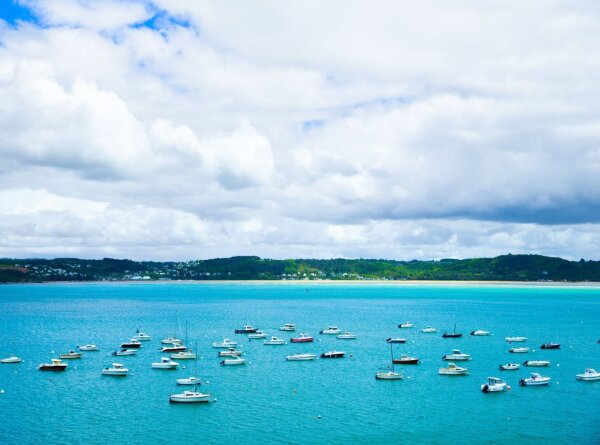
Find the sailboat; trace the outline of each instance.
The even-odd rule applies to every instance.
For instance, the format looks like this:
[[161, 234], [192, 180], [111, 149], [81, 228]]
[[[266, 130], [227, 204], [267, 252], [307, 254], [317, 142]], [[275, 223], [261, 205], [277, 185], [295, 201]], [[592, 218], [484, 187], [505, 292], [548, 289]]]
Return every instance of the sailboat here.
[[[187, 379], [178, 379], [176, 384], [183, 385], [187, 385], [194, 384], [194, 391], [183, 391], [182, 393], [172, 394], [170, 396], [170, 403], [194, 403], [209, 402], [211, 397], [211, 393], [204, 393], [198, 392], [197, 388], [200, 383], [200, 379], [196, 377], [190, 377]], [[198, 373], [198, 363], [196, 358], [196, 376]], [[198, 344], [195, 344], [196, 349]]]
[[[173, 359], [187, 360], [196, 358], [196, 354], [188, 348], [186, 352], [186, 350], [182, 350], [175, 353], [170, 356]], [[188, 323], [186, 319], [185, 343], [186, 342], [187, 344], [188, 338]]]
[[[23, 360], [19, 357], [14, 354], [6, 358], [0, 359], [0, 363], [5, 364], [14, 364], [21, 363]], [[13, 350], [16, 349], [14, 339], [13, 340]]]
[[[190, 377], [177, 379], [176, 381], [178, 385], [196, 385], [196, 386], [201, 384], [201, 379], [197, 377], [193, 376]], [[196, 357], [194, 357], [195, 363], [195, 372], [197, 376], [198, 374], [198, 361]], [[195, 343], [195, 347], [197, 348], [197, 343]]]
[[444, 332], [442, 336], [444, 338], [458, 338], [462, 337], [463, 334], [461, 333], [457, 333], [456, 330], [456, 325], [455, 323], [453, 333]]
[[395, 372], [395, 369], [393, 357], [393, 343], [390, 343], [390, 349], [392, 365], [392, 369], [389, 371], [381, 372], [377, 372], [375, 377], [377, 378], [375, 379], [386, 380], [395, 380], [402, 379], [403, 377], [404, 376], [400, 373]]

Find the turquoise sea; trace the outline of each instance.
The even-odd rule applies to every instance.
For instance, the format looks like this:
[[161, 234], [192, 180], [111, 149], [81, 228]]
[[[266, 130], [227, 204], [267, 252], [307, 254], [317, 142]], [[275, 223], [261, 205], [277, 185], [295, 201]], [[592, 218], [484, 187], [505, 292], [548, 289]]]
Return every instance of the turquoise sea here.
[[[579, 382], [574, 377], [587, 367], [600, 368], [600, 287], [574, 287], [421, 285], [198, 283], [93, 283], [88, 284], [0, 285], [0, 357], [15, 353], [26, 361], [17, 365], [0, 365], [0, 444], [163, 444], [174, 443], [319, 444], [362, 443], [517, 444], [600, 444], [600, 382]], [[177, 313], [184, 329], [187, 320], [189, 344], [198, 343], [200, 377], [205, 381], [200, 390], [214, 394], [213, 404], [170, 405], [169, 394], [181, 391], [174, 379], [195, 374], [193, 361], [186, 363], [187, 369], [164, 371], [150, 369], [150, 364], [160, 358], [160, 338], [179, 333]], [[313, 344], [267, 346], [232, 332], [247, 322], [288, 340], [293, 335], [276, 330], [283, 323], [293, 323], [317, 339]], [[100, 376], [100, 370], [116, 360], [109, 355], [138, 328], [154, 337], [135, 357], [118, 357], [133, 373], [123, 379]], [[374, 373], [390, 364], [390, 348], [385, 339], [392, 336], [407, 337], [407, 344], [394, 346], [394, 355], [406, 353], [420, 357], [420, 365], [400, 367], [406, 378], [400, 381], [375, 381]], [[65, 373], [43, 373], [36, 366], [80, 344], [96, 343], [102, 351], [84, 353], [82, 360], [71, 360]], [[436, 371], [445, 364], [440, 358], [454, 347], [472, 355], [469, 377], [440, 377]], [[241, 342], [248, 366], [223, 368], [212, 343], [226, 337]], [[333, 349], [347, 351], [345, 359], [310, 362], [285, 362], [285, 355], [298, 351], [318, 354]], [[552, 362], [549, 368], [522, 368], [518, 371], [499, 372], [500, 363], [546, 358]], [[505, 393], [483, 394], [479, 387], [490, 375], [506, 379], [513, 389]], [[518, 380], [533, 370], [553, 378], [550, 387], [519, 387]], [[332, 324], [359, 335], [356, 341], [345, 341], [317, 333]], [[509, 354], [505, 336], [527, 336], [528, 354]], [[460, 339], [442, 339], [441, 333], [455, 326], [465, 336]], [[559, 350], [539, 350], [540, 344], [551, 341], [562, 343]], [[493, 337], [471, 337], [470, 330], [489, 329]], [[419, 331], [428, 324], [439, 328], [438, 334], [424, 334]], [[412, 320], [414, 329], [397, 329], [398, 323]]]

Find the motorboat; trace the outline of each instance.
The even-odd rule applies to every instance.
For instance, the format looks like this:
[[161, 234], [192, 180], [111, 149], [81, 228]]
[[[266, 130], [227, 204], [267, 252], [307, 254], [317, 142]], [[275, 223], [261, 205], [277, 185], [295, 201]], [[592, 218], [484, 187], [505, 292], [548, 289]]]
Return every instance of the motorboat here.
[[506, 336], [505, 341], [510, 343], [515, 342], [524, 342], [528, 339], [526, 337], [516, 336], [514, 337], [507, 337]]
[[342, 339], [351, 340], [357, 339], [357, 335], [349, 332], [345, 332], [341, 334], [338, 334], [336, 338], [338, 339]]
[[391, 371], [378, 372], [376, 373], [375, 378], [378, 380], [398, 380], [403, 379], [403, 375], [400, 373], [390, 370]]
[[182, 340], [171, 336], [169, 337], [161, 340], [161, 344], [178, 344], [182, 343]]
[[517, 370], [521, 367], [520, 366], [519, 364], [511, 363], [506, 363], [508, 364], [503, 364], [499, 366], [499, 369], [504, 371], [505, 370]]
[[325, 329], [320, 331], [319, 333], [325, 335], [337, 335], [341, 333], [342, 332], [341, 329], [336, 326], [329, 326], [329, 327]]
[[51, 359], [51, 363], [47, 364], [49, 363], [39, 365], [38, 369], [41, 371], [65, 371], [68, 366], [68, 365], [64, 363], [59, 359]]
[[133, 349], [131, 348], [138, 349], [142, 347], [141, 343], [137, 340], [132, 338], [127, 342], [122, 343], [120, 346], [122, 348]]
[[511, 353], [527, 353], [529, 352], [529, 348], [525, 347], [521, 347], [517, 348], [510, 348], [509, 351]]
[[447, 354], [442, 357], [442, 360], [455, 361], [466, 361], [471, 360], [471, 356], [468, 354], [463, 353], [459, 350], [457, 349], [453, 349], [451, 354]]
[[322, 358], [344, 358], [345, 354], [345, 352], [339, 351], [331, 351], [323, 353], [319, 356]]
[[400, 364], [404, 365], [413, 364], [418, 364], [419, 360], [419, 358], [415, 357], [411, 357], [405, 354], [401, 354], [400, 358], [394, 358], [393, 361], [394, 364]]
[[314, 340], [314, 338], [305, 333], [300, 333], [298, 337], [293, 338], [289, 341], [292, 343], [300, 343], [313, 342]]
[[459, 367], [453, 363], [448, 363], [448, 366], [445, 368], [440, 368], [438, 372], [441, 375], [448, 375], [452, 376], [457, 375], [468, 375], [469, 373], [468, 368]]
[[235, 334], [244, 334], [255, 333], [258, 329], [259, 328], [255, 328], [250, 325], [244, 325], [243, 328], [239, 329], [235, 329]]
[[492, 335], [491, 332], [484, 330], [475, 330], [470, 333], [471, 336], [490, 336]]
[[528, 360], [523, 363], [524, 366], [533, 367], [546, 367], [550, 366], [550, 361], [544, 360]]
[[171, 394], [169, 399], [171, 403], [196, 403], [209, 402], [211, 397], [211, 393], [203, 393], [195, 391], [184, 391], [181, 393]]
[[280, 327], [279, 326], [279, 331], [286, 331], [291, 332], [296, 330], [296, 326], [293, 324], [287, 323]]
[[237, 346], [238, 343], [230, 340], [231, 339], [224, 338], [222, 342], [217, 342], [213, 343], [213, 348], [230, 348], [236, 346]]
[[61, 359], [80, 359], [82, 355], [82, 354], [73, 350], [68, 351], [70, 352], [64, 354], [60, 354], [59, 357]]
[[5, 364], [14, 364], [21, 363], [23, 360], [20, 358], [16, 356], [12, 356], [2, 359], [0, 359], [0, 363]]
[[456, 330], [456, 324], [452, 333], [446, 332], [445, 331], [442, 335], [443, 338], [458, 338], [462, 337], [463, 334], [461, 333], [457, 333]]
[[137, 353], [137, 349], [129, 349], [123, 348], [122, 350], [116, 351], [112, 353], [112, 356], [125, 356], [136, 355]]
[[187, 347], [181, 344], [175, 343], [169, 346], [165, 346], [160, 349], [161, 352], [179, 352], [186, 351]]
[[412, 328], [414, 327], [413, 323], [409, 322], [403, 322], [405, 323], [400, 323], [398, 326], [398, 328]]
[[107, 367], [105, 368], [101, 371], [102, 375], [113, 376], [127, 376], [129, 370], [119, 363], [113, 363], [111, 367]]
[[583, 374], [577, 374], [576, 376], [577, 380], [587, 381], [591, 381], [600, 380], [600, 372], [598, 372], [594, 369], [590, 368], [586, 368]]
[[273, 336], [268, 340], [266, 340], [262, 343], [265, 345], [285, 345], [286, 343], [284, 339], [281, 339], [275, 336]]
[[488, 382], [481, 385], [481, 391], [485, 393], [496, 392], [500, 392], [511, 389], [506, 382], [498, 378], [494, 377], [488, 377]]
[[553, 343], [549, 342], [551, 343], [546, 343], [541, 345], [540, 348], [543, 349], [560, 349], [560, 344], [558, 343]]
[[96, 345], [92, 344], [88, 344], [86, 345], [82, 345], [78, 346], [78, 349], [81, 351], [99, 351], [99, 349]]
[[311, 361], [316, 359], [316, 354], [303, 353], [302, 354], [298, 354], [290, 355], [286, 356], [286, 360], [289, 361]]
[[234, 348], [228, 348], [228, 350], [224, 351], [219, 351], [218, 354], [219, 357], [238, 357], [242, 355], [242, 351], [241, 350], [237, 350]]
[[246, 364], [246, 360], [240, 357], [232, 357], [234, 358], [225, 359], [219, 364], [222, 366], [229, 366], [244, 365]]
[[196, 353], [195, 353], [191, 351], [181, 351], [174, 354], [171, 354], [170, 357], [171, 359], [180, 360], [185, 360], [196, 359]]
[[248, 339], [263, 339], [267, 337], [267, 334], [264, 332], [260, 330], [257, 330], [256, 332], [248, 334]]
[[387, 341], [385, 342], [390, 343], [406, 343], [406, 339], [404, 338], [389, 338], [385, 340]]
[[424, 327], [426, 328], [421, 329], [421, 332], [424, 333], [436, 333], [437, 331], [437, 329], [433, 327], [429, 326]]
[[201, 379], [196, 377], [190, 377], [186, 378], [181, 378], [176, 380], [177, 385], [200, 385], [201, 383]]
[[139, 341], [149, 341], [151, 340], [151, 336], [143, 332], [137, 332], [134, 338]]
[[531, 377], [529, 378], [524, 378], [520, 379], [519, 384], [522, 386], [537, 386], [548, 385], [551, 379], [550, 377], [544, 377], [542, 376], [538, 373], [531, 373]]
[[171, 360], [171, 359], [166, 357], [162, 357], [160, 362], [156, 362], [151, 364], [152, 368], [157, 369], [177, 369], [178, 365], [180, 364], [176, 362]]

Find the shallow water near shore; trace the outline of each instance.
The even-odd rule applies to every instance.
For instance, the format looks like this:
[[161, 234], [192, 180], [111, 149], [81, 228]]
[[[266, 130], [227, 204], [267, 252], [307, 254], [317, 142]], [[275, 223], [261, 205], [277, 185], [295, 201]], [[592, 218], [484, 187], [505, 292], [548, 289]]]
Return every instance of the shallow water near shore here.
[[[88, 283], [84, 284], [0, 285], [0, 357], [15, 353], [26, 361], [21, 364], [0, 366], [0, 444], [93, 443], [307, 443], [520, 443], [600, 443], [600, 382], [579, 382], [574, 377], [587, 367], [600, 368], [600, 288], [513, 286], [400, 286], [306, 285], [190, 283]], [[199, 390], [212, 393], [217, 402], [186, 406], [169, 404], [169, 395], [184, 389], [175, 385], [175, 379], [196, 374], [194, 361], [180, 361], [187, 369], [164, 371], [151, 369], [150, 364], [160, 359], [160, 338], [181, 334], [177, 314], [184, 332], [187, 320], [189, 345], [198, 344], [198, 373], [204, 382]], [[232, 332], [248, 322], [287, 340], [294, 335], [277, 330], [283, 323], [295, 323], [300, 331], [316, 336], [313, 344], [268, 346]], [[400, 381], [375, 381], [374, 374], [390, 364], [390, 347], [384, 340], [389, 337], [405, 337], [408, 343], [394, 345], [394, 356], [406, 353], [422, 359], [417, 366], [396, 366], [406, 377]], [[85, 352], [83, 359], [67, 361], [69, 369], [63, 373], [41, 373], [36, 366], [86, 342], [99, 345], [100, 352]], [[223, 368], [212, 343], [226, 337], [241, 343], [248, 366]], [[440, 358], [455, 348], [472, 355], [472, 361], [457, 363], [469, 367], [469, 377], [439, 377], [437, 370], [447, 363]], [[114, 358], [109, 355], [138, 328], [152, 336], [136, 356]], [[285, 362], [286, 355], [298, 352], [322, 353], [331, 350], [345, 350], [347, 358], [306, 362]], [[534, 359], [551, 360], [551, 367], [499, 372], [499, 364]], [[506, 379], [512, 390], [505, 393], [483, 395], [479, 388], [489, 375]], [[517, 381], [534, 370], [553, 378], [550, 387], [520, 388]], [[509, 354], [505, 336], [525, 336], [532, 353]], [[317, 333], [331, 324], [359, 335], [357, 340], [344, 341]], [[118, 360], [132, 371], [127, 378], [101, 377], [100, 370]], [[455, 326], [462, 339], [442, 339], [442, 332]], [[540, 344], [552, 341], [562, 343], [559, 350], [539, 350]], [[489, 329], [493, 337], [471, 337], [470, 330]], [[424, 334], [419, 330], [427, 325], [438, 327], [438, 334]], [[412, 320], [414, 329], [397, 329], [398, 323]]]

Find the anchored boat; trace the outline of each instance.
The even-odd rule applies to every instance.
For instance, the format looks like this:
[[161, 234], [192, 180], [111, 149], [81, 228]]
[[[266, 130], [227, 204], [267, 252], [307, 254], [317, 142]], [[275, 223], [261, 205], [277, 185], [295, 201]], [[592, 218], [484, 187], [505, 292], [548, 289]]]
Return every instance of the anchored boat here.
[[481, 385], [481, 391], [485, 393], [496, 392], [501, 392], [510, 389], [506, 382], [498, 378], [494, 377], [489, 377], [486, 384]]

